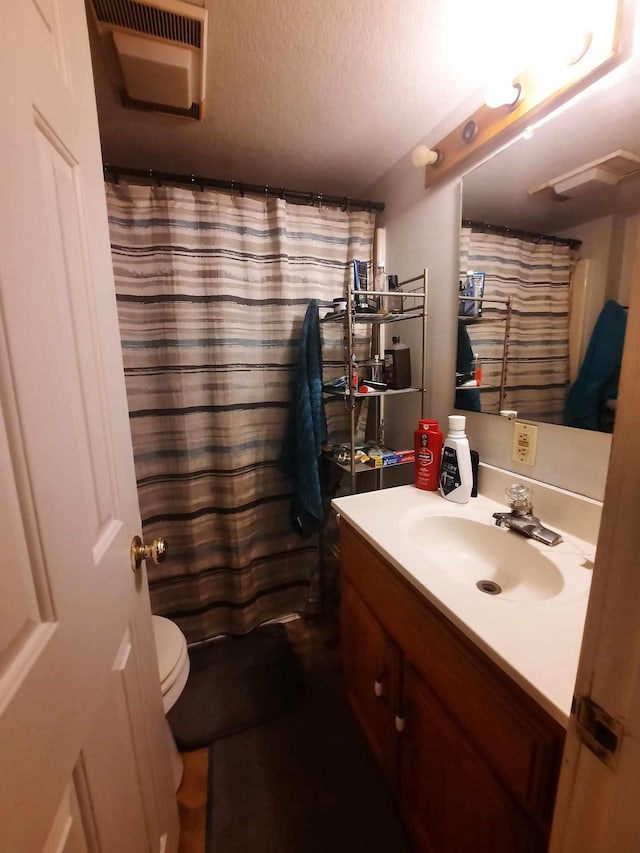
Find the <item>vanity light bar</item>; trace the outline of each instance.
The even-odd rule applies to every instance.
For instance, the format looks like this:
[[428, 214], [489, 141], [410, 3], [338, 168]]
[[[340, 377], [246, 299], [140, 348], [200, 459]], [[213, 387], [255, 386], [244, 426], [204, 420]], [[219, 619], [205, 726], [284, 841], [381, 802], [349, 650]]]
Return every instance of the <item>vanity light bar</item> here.
[[628, 57], [630, 46], [620, 44], [620, 37], [623, 0], [611, 3], [611, 20], [591, 34], [591, 39], [580, 58], [554, 68], [545, 64], [526, 70], [512, 81], [513, 88], [519, 87], [521, 95], [514, 104], [491, 108], [484, 104], [431, 149], [439, 153], [438, 159], [425, 167], [425, 188], [435, 185], [456, 172], [460, 173], [462, 165], [468, 167], [514, 136], [534, 119], [539, 119], [592, 83]]

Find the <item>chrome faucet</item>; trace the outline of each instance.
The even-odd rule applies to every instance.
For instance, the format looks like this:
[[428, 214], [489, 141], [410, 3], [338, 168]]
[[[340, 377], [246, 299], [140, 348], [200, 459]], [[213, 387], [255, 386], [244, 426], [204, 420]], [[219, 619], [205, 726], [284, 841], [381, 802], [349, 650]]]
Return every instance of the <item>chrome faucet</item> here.
[[533, 515], [533, 507], [531, 501], [532, 494], [531, 490], [520, 484], [513, 484], [505, 490], [507, 500], [512, 512], [497, 512], [492, 514], [497, 526], [509, 528], [535, 540], [551, 546], [559, 544], [563, 541], [561, 535], [543, 526], [537, 517]]

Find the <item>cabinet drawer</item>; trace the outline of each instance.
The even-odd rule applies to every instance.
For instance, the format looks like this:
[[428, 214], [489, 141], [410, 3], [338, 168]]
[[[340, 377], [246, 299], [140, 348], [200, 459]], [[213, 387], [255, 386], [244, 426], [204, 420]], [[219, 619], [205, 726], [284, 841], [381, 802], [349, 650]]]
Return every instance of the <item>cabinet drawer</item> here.
[[531, 815], [545, 823], [551, 818], [565, 731], [428, 601], [419, 593], [361, 537], [343, 521], [340, 532], [340, 560], [342, 572], [401, 649], [406, 659], [429, 685], [431, 690], [492, 769]]

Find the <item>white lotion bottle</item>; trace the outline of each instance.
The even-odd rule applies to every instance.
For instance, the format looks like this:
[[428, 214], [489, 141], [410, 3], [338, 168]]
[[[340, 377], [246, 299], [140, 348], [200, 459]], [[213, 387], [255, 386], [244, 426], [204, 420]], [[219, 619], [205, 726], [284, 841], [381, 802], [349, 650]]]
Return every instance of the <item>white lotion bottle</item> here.
[[469, 444], [465, 432], [466, 416], [450, 415], [448, 419], [448, 433], [443, 445], [443, 452], [440, 471], [439, 490], [441, 495], [448, 500], [459, 503], [466, 503], [470, 500], [473, 484], [473, 477]]

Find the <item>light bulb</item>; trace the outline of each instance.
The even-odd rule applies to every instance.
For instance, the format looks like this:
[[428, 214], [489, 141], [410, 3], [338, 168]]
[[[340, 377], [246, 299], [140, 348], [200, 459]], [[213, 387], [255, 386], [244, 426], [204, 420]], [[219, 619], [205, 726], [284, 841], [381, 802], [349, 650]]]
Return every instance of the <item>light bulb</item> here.
[[421, 167], [437, 163], [440, 158], [440, 153], [436, 150], [431, 149], [425, 145], [419, 145], [412, 150], [411, 158], [412, 162], [415, 167]]
[[519, 83], [514, 84], [510, 80], [502, 79], [497, 79], [488, 84], [485, 94], [485, 102], [488, 107], [493, 108], [498, 108], [504, 106], [515, 107], [523, 95], [523, 89]]

